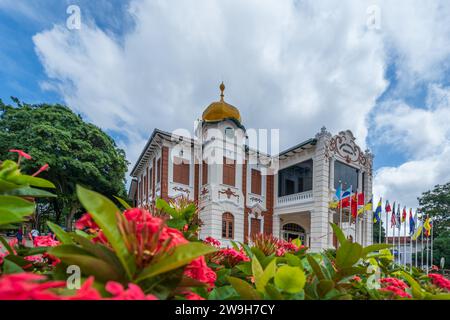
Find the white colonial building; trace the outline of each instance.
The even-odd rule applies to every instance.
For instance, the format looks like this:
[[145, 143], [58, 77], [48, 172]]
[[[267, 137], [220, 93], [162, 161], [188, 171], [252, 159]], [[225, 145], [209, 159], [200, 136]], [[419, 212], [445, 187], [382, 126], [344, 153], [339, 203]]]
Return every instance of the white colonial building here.
[[[226, 244], [230, 240], [248, 242], [256, 233], [269, 233], [281, 238], [290, 239], [299, 237], [314, 251], [336, 247], [336, 239], [328, 222], [339, 222], [339, 212], [328, 207], [340, 182], [344, 188], [352, 187], [354, 192], [363, 192], [368, 200], [372, 194], [372, 155], [369, 151], [361, 152], [351, 131], [343, 131], [334, 136], [323, 128], [313, 137], [276, 155], [268, 155], [248, 147], [252, 134], [243, 125], [238, 109], [224, 101], [224, 85], [221, 84], [221, 100], [211, 103], [198, 121], [195, 134], [192, 138], [155, 129], [143, 150], [131, 173], [132, 179], [129, 195], [137, 206], [151, 205], [158, 197], [168, 200], [183, 196], [197, 202], [200, 210], [200, 218], [204, 224], [200, 233], [201, 238], [211, 236]], [[356, 225], [343, 223], [343, 230], [355, 241], [367, 245], [372, 243], [372, 211], [365, 213]], [[344, 208], [342, 221], [348, 221], [348, 212]]]

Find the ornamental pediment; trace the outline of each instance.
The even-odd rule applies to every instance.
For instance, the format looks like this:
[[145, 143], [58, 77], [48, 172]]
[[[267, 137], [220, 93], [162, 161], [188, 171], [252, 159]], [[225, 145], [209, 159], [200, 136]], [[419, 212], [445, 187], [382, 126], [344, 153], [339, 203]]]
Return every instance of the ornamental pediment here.
[[326, 144], [325, 150], [327, 158], [331, 158], [333, 157], [338, 160], [351, 164], [364, 167], [370, 170], [372, 166], [372, 154], [368, 150], [364, 152], [361, 149], [355, 142], [355, 138], [353, 134], [350, 130], [346, 130], [348, 131], [343, 131], [329, 139], [329, 140]]

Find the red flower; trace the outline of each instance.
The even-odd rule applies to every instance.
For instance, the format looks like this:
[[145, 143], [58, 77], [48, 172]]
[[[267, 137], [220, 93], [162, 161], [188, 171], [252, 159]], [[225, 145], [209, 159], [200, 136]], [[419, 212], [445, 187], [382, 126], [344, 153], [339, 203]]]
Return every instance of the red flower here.
[[189, 300], [205, 300], [204, 298], [197, 294], [192, 292], [193, 291], [184, 291], [183, 293], [186, 299]]
[[229, 267], [233, 267], [239, 263], [249, 261], [251, 260], [248, 257], [244, 252], [242, 248], [238, 251], [233, 248], [224, 248], [226, 249], [222, 249], [216, 253], [211, 257], [211, 261], [217, 264], [222, 264]]
[[38, 236], [34, 237], [33, 242], [34, 247], [52, 247], [56, 246], [60, 244], [60, 242], [55, 239], [51, 236], [49, 235], [45, 235], [47, 236]]
[[220, 241], [219, 241], [216, 239], [212, 237], [205, 237], [207, 238], [203, 241], [206, 243], [215, 247], [219, 248], [221, 245]]
[[444, 277], [443, 275], [434, 273], [431, 273], [427, 276], [430, 278], [432, 283], [437, 286], [448, 291], [450, 291], [450, 280]]
[[114, 296], [110, 300], [158, 300], [154, 295], [145, 295], [141, 288], [135, 284], [131, 283], [128, 284], [128, 289], [125, 290], [123, 286], [119, 283], [113, 281], [109, 281], [106, 285], [106, 290]]
[[411, 298], [411, 295], [409, 294], [404, 290], [408, 288], [408, 287], [402, 280], [395, 278], [383, 278], [379, 280], [382, 285], [384, 285], [385, 286], [379, 290], [383, 292], [388, 292], [392, 294], [390, 295], [397, 296], [407, 298]]
[[28, 154], [26, 153], [22, 150], [14, 149], [10, 149], [12, 150], [9, 150], [9, 152], [14, 152], [18, 153], [19, 157], [19, 161], [21, 157], [22, 157], [28, 160], [32, 159], [32, 157]]
[[50, 290], [54, 288], [60, 288], [65, 286], [65, 281], [53, 281], [41, 282], [46, 279], [44, 276], [31, 273], [18, 273], [16, 274], [11, 274], [0, 276], [0, 300], [60, 300], [59, 296], [51, 291]]
[[185, 269], [184, 274], [189, 277], [204, 283], [208, 284], [211, 289], [213, 287], [217, 277], [215, 272], [207, 266], [204, 256], [201, 256], [190, 263]]
[[362, 281], [361, 280], [361, 278], [359, 276], [356, 275], [351, 279], [358, 282]]
[[393, 296], [397, 296], [405, 298], [411, 298], [411, 295], [406, 292], [395, 286], [390, 286], [380, 289], [380, 291], [387, 292], [391, 293]]
[[94, 288], [92, 286], [94, 282], [94, 277], [90, 276], [77, 291], [75, 295], [73, 296], [66, 297], [67, 300], [100, 300], [103, 298], [102, 297], [98, 291]]
[[49, 165], [48, 164], [44, 164], [39, 170], [35, 172], [32, 176], [36, 176], [40, 174], [41, 172], [46, 171], [49, 167]]
[[85, 213], [80, 219], [76, 221], [75, 226], [77, 229], [82, 230], [87, 229], [85, 228], [96, 230], [100, 229], [99, 228], [92, 218], [90, 214], [89, 213]]

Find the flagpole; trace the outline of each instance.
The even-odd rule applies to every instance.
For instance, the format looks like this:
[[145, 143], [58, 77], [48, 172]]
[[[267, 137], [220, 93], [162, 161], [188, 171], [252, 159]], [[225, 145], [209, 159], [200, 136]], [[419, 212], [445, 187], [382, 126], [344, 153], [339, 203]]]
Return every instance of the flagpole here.
[[432, 220], [431, 225], [431, 231], [430, 229], [431, 235], [431, 260], [430, 264], [432, 268], [433, 265], [433, 232], [434, 224]]
[[[398, 216], [396, 213], [396, 220], [397, 226], [396, 224], [397, 232], [397, 251], [398, 263], [401, 264], [400, 255], [400, 235], [401, 221], [399, 221]], [[400, 207], [400, 204], [397, 206]], [[398, 214], [398, 212], [398, 209], [397, 211]]]
[[347, 237], [349, 237], [350, 233], [351, 223], [352, 211], [351, 213], [352, 207], [352, 196], [353, 192], [352, 185], [350, 187], [350, 199], [349, 214], [349, 218], [347, 232]]
[[340, 211], [339, 226], [342, 231], [342, 183], [340, 179], [339, 183], [340, 181], [340, 190], [339, 205]]
[[385, 232], [386, 236], [385, 237], [385, 242], [387, 245], [388, 241], [388, 232], [389, 228], [388, 213], [386, 210], [386, 204], [385, 206], [386, 220], [386, 224], [387, 226]]
[[426, 240], [426, 273], [428, 276], [429, 270], [429, 264], [428, 255], [429, 257], [428, 251], [429, 235], [427, 235]]
[[[424, 235], [424, 232], [423, 227], [422, 227], [421, 236], [421, 269], [423, 269], [424, 263], [423, 265], [423, 260], [424, 244], [423, 239]], [[423, 226], [424, 221], [422, 221], [422, 225]], [[421, 217], [421, 220], [423, 220], [423, 217]]]
[[[418, 237], [416, 237], [415, 242], [415, 267], [417, 268], [417, 240]], [[417, 210], [416, 208], [415, 221], [416, 228], [418, 231], [419, 226], [418, 221], [418, 217]]]
[[[404, 268], [406, 269], [407, 262], [406, 251], [406, 237], [407, 221], [407, 215], [406, 215], [404, 223], [405, 223], [404, 228], [404, 260], [403, 258], [404, 262]], [[406, 206], [404, 209], [406, 213]]]
[[[410, 228], [409, 232], [410, 236], [410, 272], [412, 275], [413, 267], [412, 253], [413, 251], [413, 242], [412, 238], [414, 230], [411, 230], [411, 220], [410, 222]], [[410, 221], [412, 218], [414, 222], [414, 219], [412, 215], [412, 207], [410, 210]]]

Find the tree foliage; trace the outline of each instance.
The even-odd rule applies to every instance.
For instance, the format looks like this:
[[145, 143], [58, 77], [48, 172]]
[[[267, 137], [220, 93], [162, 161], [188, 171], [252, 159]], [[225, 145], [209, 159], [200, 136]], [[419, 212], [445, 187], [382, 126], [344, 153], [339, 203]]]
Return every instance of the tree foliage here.
[[65, 216], [69, 214], [68, 227], [74, 214], [80, 209], [75, 192], [75, 185], [79, 184], [94, 188], [106, 195], [111, 196], [118, 195], [123, 197], [125, 193], [125, 174], [127, 170], [127, 164], [124, 151], [117, 147], [113, 139], [95, 125], [85, 122], [80, 115], [75, 114], [67, 106], [44, 104], [30, 105], [15, 99], [16, 106], [6, 105], [0, 100], [0, 159], [15, 159], [16, 155], [8, 153], [8, 149], [22, 149], [33, 156], [33, 160], [22, 162], [22, 171], [27, 172], [33, 172], [47, 162], [51, 169], [40, 175], [56, 184], [56, 193], [58, 197], [51, 202], [51, 207], [55, 214], [57, 223]]
[[442, 185], [436, 185], [433, 189], [423, 193], [422, 196], [418, 198], [420, 207], [419, 211], [426, 215], [428, 214], [432, 219], [434, 224], [433, 229], [434, 237], [437, 238], [441, 233], [446, 231], [450, 229], [450, 182]]

